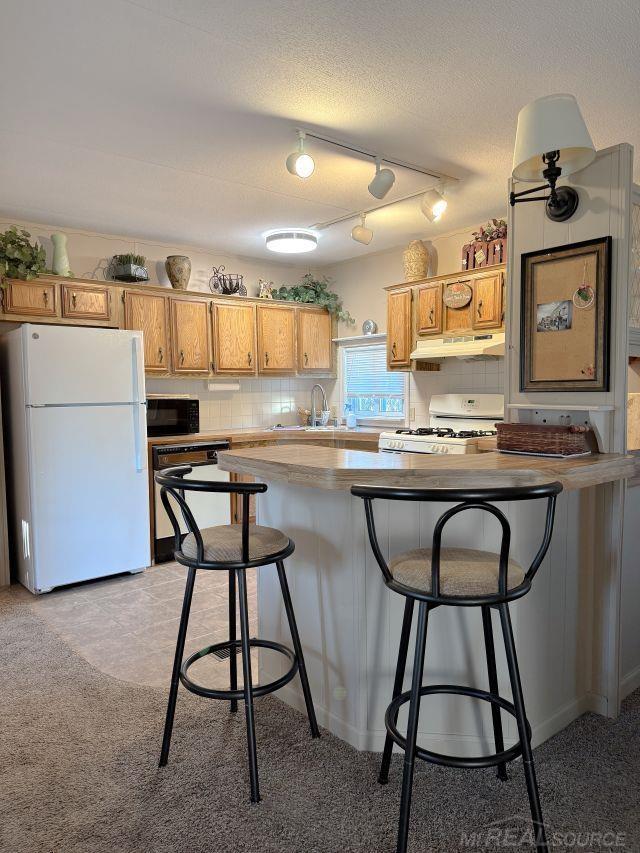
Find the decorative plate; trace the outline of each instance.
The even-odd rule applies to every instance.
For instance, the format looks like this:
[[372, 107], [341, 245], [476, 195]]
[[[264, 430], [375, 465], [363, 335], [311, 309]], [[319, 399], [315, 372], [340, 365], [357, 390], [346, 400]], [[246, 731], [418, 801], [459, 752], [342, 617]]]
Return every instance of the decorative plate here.
[[450, 308], [460, 308], [466, 306], [472, 300], [472, 290], [470, 286], [461, 282], [456, 282], [447, 286], [443, 295], [443, 301], [446, 306]]
[[362, 329], [363, 335], [371, 335], [376, 333], [378, 329], [377, 324], [372, 319], [368, 319], [363, 322]]

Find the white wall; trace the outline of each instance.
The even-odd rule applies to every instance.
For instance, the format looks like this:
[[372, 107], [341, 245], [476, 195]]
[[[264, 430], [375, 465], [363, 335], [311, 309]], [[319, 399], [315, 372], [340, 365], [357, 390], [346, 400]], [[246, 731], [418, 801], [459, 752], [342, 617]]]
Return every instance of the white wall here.
[[53, 251], [50, 235], [58, 230], [68, 235], [67, 247], [71, 270], [76, 277], [103, 280], [106, 276], [107, 266], [114, 254], [135, 253], [145, 255], [151, 284], [171, 286], [164, 268], [165, 257], [172, 254], [185, 254], [191, 259], [192, 267], [189, 289], [208, 291], [208, 281], [212, 274], [212, 267], [224, 265], [226, 272], [243, 274], [249, 295], [256, 295], [258, 278], [273, 280], [276, 286], [296, 284], [309, 269], [307, 264], [294, 265], [278, 263], [220, 253], [191, 246], [175, 245], [145, 240], [134, 236], [127, 237], [46, 225], [3, 217], [0, 221], [1, 232], [13, 224], [26, 229], [45, 248], [47, 255], [47, 267], [51, 268]]

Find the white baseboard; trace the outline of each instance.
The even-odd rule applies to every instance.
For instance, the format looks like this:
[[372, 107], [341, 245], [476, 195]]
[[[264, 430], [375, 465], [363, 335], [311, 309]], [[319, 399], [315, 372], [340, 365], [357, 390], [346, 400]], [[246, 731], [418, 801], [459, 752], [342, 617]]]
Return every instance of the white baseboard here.
[[621, 700], [627, 697], [631, 693], [640, 687], [640, 666], [638, 666], [625, 675], [622, 679], [620, 685], [620, 696]]

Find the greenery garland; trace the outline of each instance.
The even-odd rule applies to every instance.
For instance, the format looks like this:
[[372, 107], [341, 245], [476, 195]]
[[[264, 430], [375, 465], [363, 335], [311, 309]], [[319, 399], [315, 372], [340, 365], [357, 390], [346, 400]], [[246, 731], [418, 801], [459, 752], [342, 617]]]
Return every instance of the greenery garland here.
[[343, 307], [342, 301], [338, 295], [329, 289], [332, 281], [324, 276], [316, 278], [313, 274], [309, 273], [304, 276], [299, 284], [291, 287], [282, 286], [273, 293], [274, 298], [284, 300], [317, 305], [328, 310], [329, 313], [340, 321], [349, 324], [355, 323], [355, 319]]

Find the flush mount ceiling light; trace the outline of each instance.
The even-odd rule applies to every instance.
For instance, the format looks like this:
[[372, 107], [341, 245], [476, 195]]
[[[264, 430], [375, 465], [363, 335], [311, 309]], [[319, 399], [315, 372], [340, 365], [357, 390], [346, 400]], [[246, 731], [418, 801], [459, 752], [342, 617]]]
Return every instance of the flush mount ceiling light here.
[[385, 197], [392, 187], [395, 181], [395, 175], [393, 171], [387, 168], [381, 168], [381, 162], [379, 158], [376, 158], [376, 172], [374, 177], [368, 186], [368, 192], [376, 198], [381, 199]]
[[[577, 210], [579, 198], [575, 189], [566, 186], [556, 187], [556, 182], [560, 176], [566, 177], [586, 167], [595, 159], [595, 149], [575, 98], [568, 94], [557, 94], [539, 98], [523, 108], [518, 116], [512, 175], [515, 180], [527, 182], [547, 181], [543, 185], [519, 192], [510, 192], [510, 206], [520, 202], [544, 200], [548, 218], [559, 222], [568, 220]], [[530, 194], [550, 189], [549, 195], [535, 196]]]
[[292, 174], [304, 179], [309, 178], [315, 170], [315, 163], [313, 159], [304, 149], [304, 142], [306, 135], [304, 131], [298, 129], [298, 150], [291, 153], [286, 160], [286, 168]]
[[351, 238], [355, 241], [365, 245], [368, 245], [371, 241], [373, 237], [373, 231], [365, 226], [366, 214], [362, 213], [361, 216], [361, 224], [353, 227], [351, 231]]
[[442, 192], [435, 189], [430, 189], [425, 192], [421, 200], [421, 210], [425, 217], [431, 222], [438, 222], [448, 206]]
[[280, 229], [269, 232], [265, 235], [266, 248], [276, 253], [291, 254], [298, 254], [312, 251], [317, 248], [318, 239], [316, 234], [311, 229], [295, 228]]

